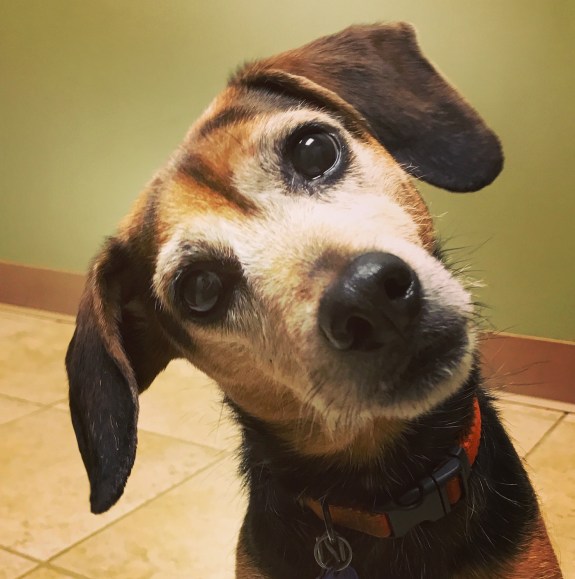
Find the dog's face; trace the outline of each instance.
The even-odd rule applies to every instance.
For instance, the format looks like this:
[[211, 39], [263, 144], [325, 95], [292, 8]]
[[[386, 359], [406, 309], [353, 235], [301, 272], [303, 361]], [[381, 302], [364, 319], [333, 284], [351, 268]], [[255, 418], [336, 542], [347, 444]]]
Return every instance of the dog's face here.
[[67, 356], [72, 417], [92, 487], [92, 510], [105, 511], [120, 495], [134, 459], [138, 394], [173, 357], [185, 357], [216, 380], [228, 397], [244, 411], [281, 428], [303, 421], [321, 435], [337, 431], [340, 444], [379, 419], [413, 419], [459, 389], [470, 373], [474, 344], [470, 296], [439, 260], [430, 215], [410, 179], [410, 175], [454, 191], [476, 190], [492, 181], [501, 169], [502, 158], [498, 141], [481, 120], [420, 54], [409, 25], [355, 27], [292, 52], [244, 67], [191, 130], [167, 167], [159, 174], [94, 263], [78, 317], [78, 327]]
[[[180, 343], [182, 354], [218, 381], [229, 396], [248, 411], [264, 397], [275, 402], [284, 395], [311, 406], [329, 426], [352, 429], [375, 415], [414, 417], [457, 387], [470, 368], [469, 297], [431, 254], [434, 242], [429, 216], [405, 172], [366, 130], [354, 133], [333, 113], [308, 107], [291, 98], [274, 98], [271, 104], [251, 89], [229, 89], [192, 133], [174, 162], [174, 172], [164, 183], [157, 209], [158, 253], [154, 263], [153, 289], [160, 306], [180, 325], [194, 347], [191, 353]], [[281, 405], [265, 418], [280, 420], [290, 417]], [[232, 122], [240, 110], [250, 110], [239, 122]], [[203, 182], [212, 173], [209, 186]]]

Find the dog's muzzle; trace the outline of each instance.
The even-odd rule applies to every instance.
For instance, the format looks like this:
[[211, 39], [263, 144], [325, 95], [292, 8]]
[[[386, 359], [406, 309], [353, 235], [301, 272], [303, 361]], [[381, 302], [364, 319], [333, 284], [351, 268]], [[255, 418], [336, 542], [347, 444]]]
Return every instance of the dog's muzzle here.
[[359, 399], [388, 407], [401, 403], [421, 405], [423, 401], [445, 396], [463, 383], [470, 368], [471, 360], [469, 353], [470, 338], [466, 312], [459, 306], [445, 298], [445, 278], [437, 282], [422, 277], [407, 263], [397, 255], [381, 252], [370, 252], [359, 256], [350, 261], [325, 291], [320, 301], [318, 316], [318, 328], [331, 355], [332, 364], [325, 372], [333, 372], [332, 382], [358, 386], [353, 390]]

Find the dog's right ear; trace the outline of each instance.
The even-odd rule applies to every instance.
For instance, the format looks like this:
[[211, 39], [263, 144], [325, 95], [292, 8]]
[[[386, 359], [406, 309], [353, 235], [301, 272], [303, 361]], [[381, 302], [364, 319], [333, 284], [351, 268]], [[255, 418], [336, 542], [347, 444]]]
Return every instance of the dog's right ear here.
[[450, 191], [476, 191], [492, 182], [502, 170], [503, 156], [499, 140], [477, 113], [428, 61], [420, 50], [413, 27], [405, 22], [366, 26], [353, 26], [340, 32], [316, 40], [300, 48], [244, 66], [232, 79], [233, 84], [276, 91], [303, 99], [319, 107], [335, 109], [351, 118], [363, 118], [372, 133], [403, 168], [414, 177]]
[[137, 439], [138, 396], [177, 354], [161, 329], [154, 312], [154, 301], [150, 291], [151, 267], [128, 244], [117, 239], [111, 239], [92, 266], [80, 305], [75, 332], [67, 352], [66, 361], [69, 383], [69, 395], [72, 420], [82, 458], [88, 474], [91, 489], [90, 500], [92, 513], [100, 513], [109, 509], [121, 496], [135, 459]]

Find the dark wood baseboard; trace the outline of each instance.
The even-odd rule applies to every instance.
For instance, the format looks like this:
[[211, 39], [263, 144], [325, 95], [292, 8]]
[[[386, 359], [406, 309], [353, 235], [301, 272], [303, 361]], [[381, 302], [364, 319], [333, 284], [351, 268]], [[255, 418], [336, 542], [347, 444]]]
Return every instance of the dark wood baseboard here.
[[20, 306], [73, 315], [76, 314], [86, 277], [82, 274], [65, 272], [5, 262], [0, 262], [0, 302]]
[[[502, 333], [485, 335], [481, 347], [484, 374], [491, 385], [513, 393], [575, 404], [575, 343]], [[85, 281], [85, 275], [0, 262], [0, 302], [61, 313], [75, 315]]]
[[502, 388], [509, 392], [575, 404], [575, 343], [534, 337], [501, 333], [486, 335], [481, 345], [483, 373], [493, 386]]

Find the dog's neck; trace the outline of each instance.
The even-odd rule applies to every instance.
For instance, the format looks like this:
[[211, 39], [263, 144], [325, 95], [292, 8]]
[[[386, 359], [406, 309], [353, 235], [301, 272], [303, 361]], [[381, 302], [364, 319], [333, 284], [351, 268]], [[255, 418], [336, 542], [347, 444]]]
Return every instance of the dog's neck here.
[[[331, 503], [345, 505], [352, 499], [355, 504], [364, 505], [383, 502], [406, 489], [440, 463], [468, 429], [473, 420], [473, 405], [478, 371], [474, 370], [464, 387], [431, 413], [412, 421], [376, 421], [339, 451], [321, 455], [319, 445], [314, 446], [314, 454], [309, 451], [312, 432], [301, 438], [295, 437], [292, 429], [283, 430], [281, 425], [265, 423], [229, 402], [244, 431], [244, 444], [242, 450], [243, 471], [250, 485], [267, 481], [275, 492], [298, 499], [304, 495], [317, 499], [328, 497]], [[295, 444], [305, 438], [305, 446], [299, 450]], [[342, 440], [348, 440], [348, 433], [342, 433]]]
[[[468, 482], [468, 493], [449, 515], [433, 523], [418, 525], [404, 537], [397, 539], [381, 538], [345, 527], [340, 533], [352, 544], [354, 565], [360, 577], [448, 577], [476, 577], [479, 569], [485, 569], [485, 561], [491, 561], [488, 577], [503, 577], [497, 570], [499, 563], [517, 555], [522, 541], [509, 541], [501, 528], [513, 528], [516, 537], [522, 537], [537, 515], [535, 498], [526, 478], [518, 482], [516, 476], [522, 466], [496, 415], [489, 398], [481, 386], [480, 372], [476, 366], [460, 390], [429, 413], [404, 425], [394, 437], [386, 439], [380, 450], [370, 460], [357, 463], [348, 453], [317, 457], [306, 456], [289, 445], [274, 426], [263, 422], [230, 403], [243, 429], [242, 468], [249, 496], [249, 504], [244, 525], [242, 548], [253, 555], [267, 575], [283, 579], [316, 577], [319, 569], [312, 553], [316, 538], [326, 533], [326, 525], [301, 499], [327, 500], [330, 505], [366, 510], [398, 498], [433, 471], [470, 430], [474, 421], [474, 402], [476, 397], [481, 408], [482, 442]], [[489, 439], [498, 441], [496, 450]]]

